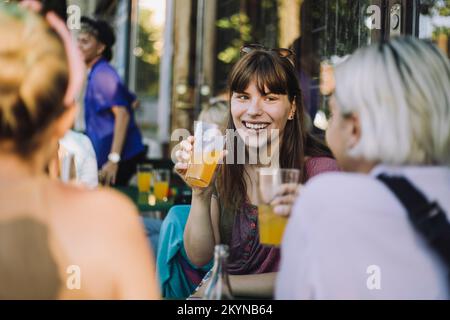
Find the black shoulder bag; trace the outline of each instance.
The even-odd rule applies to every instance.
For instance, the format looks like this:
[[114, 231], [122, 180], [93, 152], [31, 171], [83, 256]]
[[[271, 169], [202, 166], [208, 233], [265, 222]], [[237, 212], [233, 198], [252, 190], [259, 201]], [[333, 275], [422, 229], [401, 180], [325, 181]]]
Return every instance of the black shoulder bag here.
[[413, 225], [414, 229], [424, 237], [429, 245], [445, 263], [449, 272], [448, 283], [450, 287], [450, 225], [445, 213], [438, 203], [434, 201], [432, 202], [428, 201], [426, 197], [405, 178], [398, 176], [389, 176], [382, 174], [376, 177], [385, 184], [396, 196], [408, 212], [409, 219]]

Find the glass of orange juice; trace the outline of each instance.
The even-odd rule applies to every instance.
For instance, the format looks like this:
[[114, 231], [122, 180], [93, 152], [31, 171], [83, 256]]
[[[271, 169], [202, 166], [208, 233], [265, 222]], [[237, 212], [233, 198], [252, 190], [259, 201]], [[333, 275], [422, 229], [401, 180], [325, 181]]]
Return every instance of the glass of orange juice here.
[[273, 208], [270, 204], [282, 184], [294, 183], [298, 185], [300, 176], [300, 170], [295, 169], [262, 168], [258, 170], [258, 220], [260, 243], [265, 245], [274, 246], [279, 246], [281, 243], [283, 235], [287, 222], [288, 218], [274, 214]]
[[158, 169], [153, 171], [153, 180], [154, 178], [153, 187], [153, 192], [156, 198], [156, 200], [161, 201], [168, 201], [169, 188], [170, 180], [170, 171], [165, 169]]
[[149, 193], [150, 191], [152, 176], [152, 170], [153, 168], [151, 164], [138, 164], [137, 169], [137, 184], [139, 193]]
[[208, 187], [211, 181], [219, 161], [220, 161], [225, 142], [225, 138], [220, 130], [218, 125], [204, 122], [196, 122], [194, 148], [192, 156], [185, 177], [190, 186], [203, 188]]

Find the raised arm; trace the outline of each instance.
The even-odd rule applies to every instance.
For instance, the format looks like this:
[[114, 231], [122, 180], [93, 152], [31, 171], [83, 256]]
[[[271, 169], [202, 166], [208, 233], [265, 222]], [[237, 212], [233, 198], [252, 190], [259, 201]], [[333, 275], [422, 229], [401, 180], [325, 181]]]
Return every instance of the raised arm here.
[[205, 265], [213, 258], [214, 250], [214, 246], [220, 242], [219, 225], [219, 209], [217, 200], [215, 196], [207, 195], [193, 195], [190, 213], [187, 222], [184, 233], [184, 244], [187, 255], [192, 263], [200, 267]]
[[[186, 252], [190, 260], [194, 265], [203, 266], [209, 262], [213, 256], [214, 250], [214, 246], [220, 242], [219, 227], [219, 209], [217, 199], [213, 194], [214, 190], [214, 177], [209, 186], [204, 188], [193, 187], [192, 199], [190, 212], [184, 233], [184, 244]], [[176, 152], [176, 163], [175, 168], [177, 173], [184, 179], [187, 171], [189, 162], [192, 156], [193, 149], [194, 137], [190, 137], [180, 143]]]

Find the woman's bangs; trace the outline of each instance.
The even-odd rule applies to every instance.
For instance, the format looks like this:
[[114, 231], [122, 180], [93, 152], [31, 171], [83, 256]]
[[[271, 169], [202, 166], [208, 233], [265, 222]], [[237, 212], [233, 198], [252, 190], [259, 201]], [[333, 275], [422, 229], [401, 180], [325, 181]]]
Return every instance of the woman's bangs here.
[[244, 72], [238, 72], [238, 74], [232, 82], [230, 88], [232, 92], [237, 92], [242, 93], [246, 91], [252, 81], [255, 81], [255, 84], [260, 94], [264, 96], [269, 93], [280, 94], [287, 94], [288, 83], [287, 79], [284, 75], [285, 73], [281, 66], [277, 67], [272, 59], [274, 59], [268, 55], [261, 55], [256, 59], [248, 60], [248, 64], [245, 65], [240, 69]]

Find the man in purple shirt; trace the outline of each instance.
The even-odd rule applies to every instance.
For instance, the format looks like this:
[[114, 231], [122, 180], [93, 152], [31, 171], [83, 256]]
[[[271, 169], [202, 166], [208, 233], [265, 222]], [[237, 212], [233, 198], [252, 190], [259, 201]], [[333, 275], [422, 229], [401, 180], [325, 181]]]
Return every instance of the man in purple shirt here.
[[112, 29], [106, 22], [93, 20], [84, 16], [81, 21], [82, 28], [78, 38], [79, 47], [90, 70], [88, 75], [86, 91], [84, 102], [85, 108], [86, 133], [91, 140], [96, 153], [99, 171], [99, 181], [106, 185], [126, 185], [136, 170], [137, 164], [145, 159], [145, 150], [140, 132], [136, 125], [134, 118], [133, 106], [136, 102], [136, 96], [130, 92], [123, 83], [115, 70], [109, 63], [112, 58], [112, 47], [115, 42], [115, 37]]

